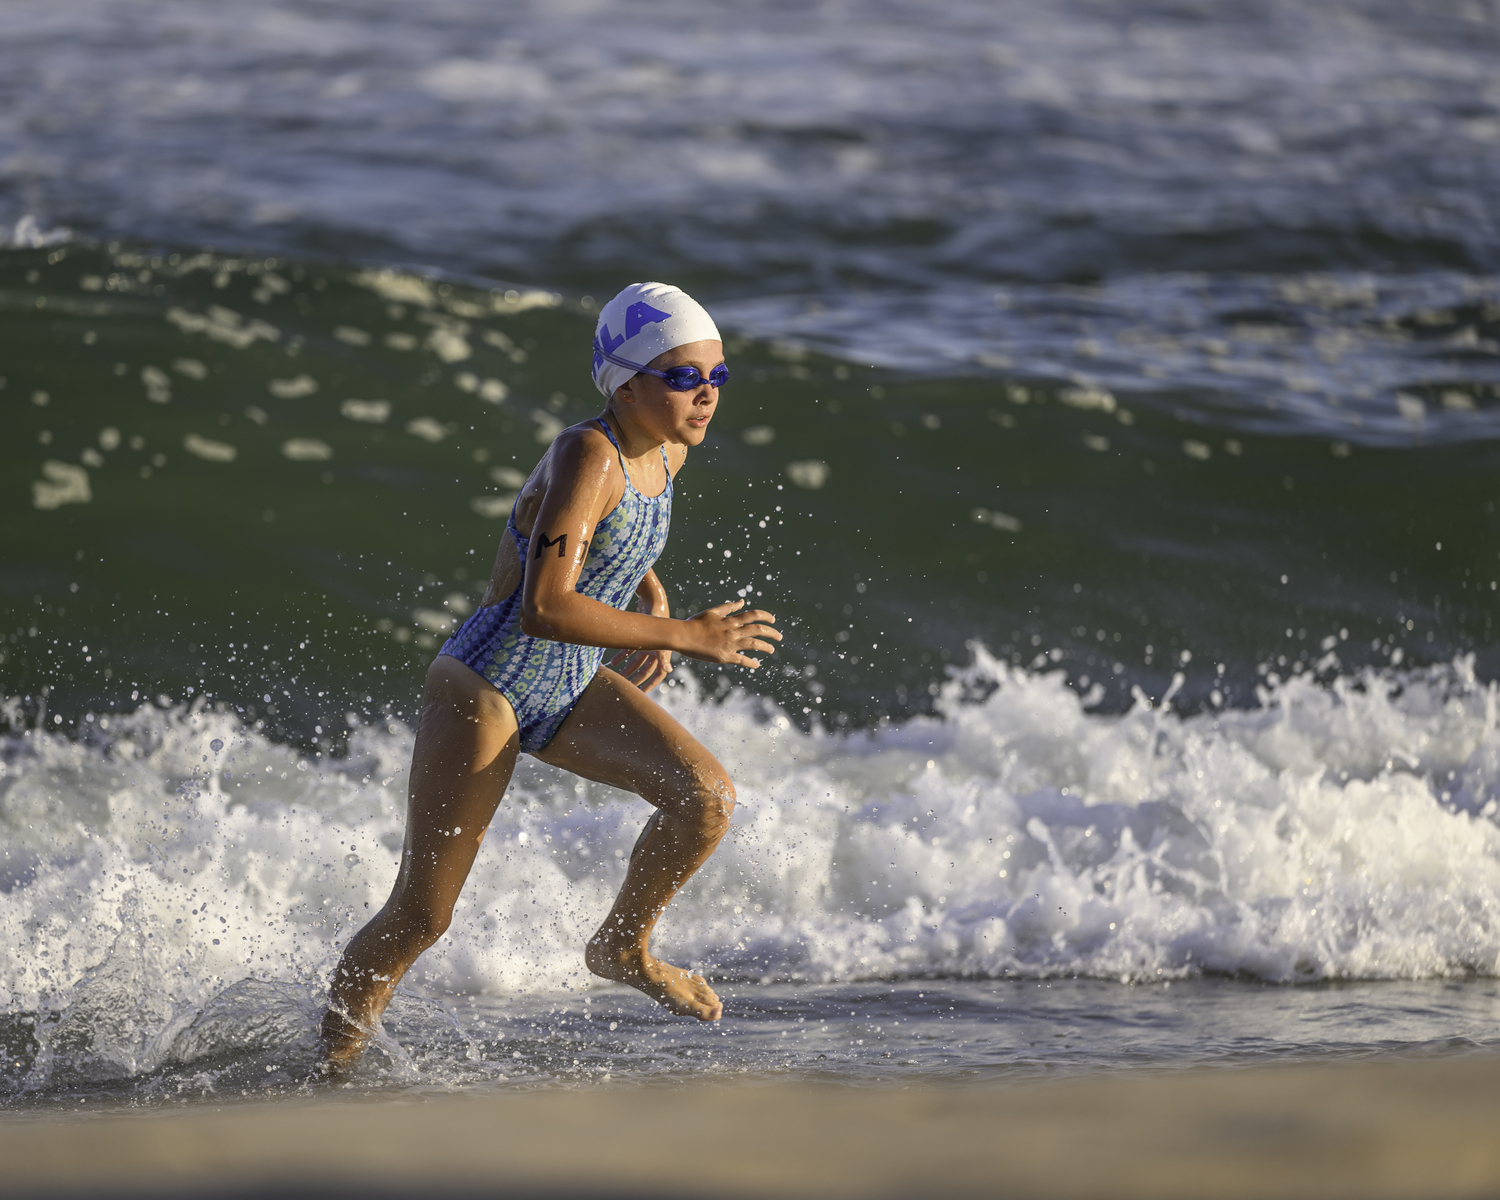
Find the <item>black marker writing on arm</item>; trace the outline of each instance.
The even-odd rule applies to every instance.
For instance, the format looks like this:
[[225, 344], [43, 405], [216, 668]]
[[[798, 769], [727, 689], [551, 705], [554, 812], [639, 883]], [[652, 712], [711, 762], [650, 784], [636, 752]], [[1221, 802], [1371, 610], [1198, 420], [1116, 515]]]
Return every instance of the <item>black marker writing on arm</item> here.
[[555, 539], [549, 539], [543, 531], [539, 534], [537, 547], [534, 557], [540, 558], [544, 550], [554, 545], [557, 545], [557, 553], [559, 558], [565, 557], [566, 545], [568, 535], [564, 533]]

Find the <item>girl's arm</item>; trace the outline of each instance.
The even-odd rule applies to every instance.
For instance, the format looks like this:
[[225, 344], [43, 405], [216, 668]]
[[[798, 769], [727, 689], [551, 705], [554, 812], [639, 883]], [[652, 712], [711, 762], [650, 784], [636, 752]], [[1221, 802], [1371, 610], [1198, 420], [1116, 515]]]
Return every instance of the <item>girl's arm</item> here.
[[548, 482], [531, 531], [521, 607], [521, 628], [527, 635], [559, 641], [617, 649], [676, 651], [701, 660], [756, 668], [760, 664], [746, 651], [775, 652], [768, 639], [781, 640], [771, 615], [759, 610], [743, 611], [744, 601], [721, 604], [685, 621], [668, 617], [664, 590], [660, 594], [661, 608], [650, 613], [623, 612], [575, 590], [597, 521], [605, 515], [615, 491], [613, 473], [619, 462], [604, 435], [584, 430], [569, 430], [554, 443]]
[[[672, 669], [672, 650], [642, 650], [638, 651], [623, 651], [606, 664], [647, 693], [663, 682]], [[648, 571], [637, 590], [637, 597], [640, 610], [653, 616], [670, 616], [670, 604], [665, 590], [653, 569]]]
[[648, 570], [637, 590], [637, 597], [641, 611], [654, 616], [666, 617], [670, 615], [669, 599], [665, 590], [653, 568]]

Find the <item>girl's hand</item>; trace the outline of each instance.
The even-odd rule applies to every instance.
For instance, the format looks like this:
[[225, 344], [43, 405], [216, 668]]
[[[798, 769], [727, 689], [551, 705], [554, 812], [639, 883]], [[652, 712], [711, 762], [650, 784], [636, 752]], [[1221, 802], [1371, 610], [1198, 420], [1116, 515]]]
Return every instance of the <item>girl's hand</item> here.
[[777, 648], [768, 639], [780, 642], [782, 635], [773, 627], [776, 617], [761, 610], [742, 611], [746, 602], [739, 600], [721, 604], [696, 615], [683, 623], [688, 626], [690, 643], [681, 650], [690, 657], [704, 661], [758, 668], [761, 662], [745, 653], [753, 649], [770, 655]]
[[645, 692], [649, 692], [661, 683], [672, 670], [671, 651], [663, 650], [639, 651], [627, 650], [619, 653], [607, 664]]

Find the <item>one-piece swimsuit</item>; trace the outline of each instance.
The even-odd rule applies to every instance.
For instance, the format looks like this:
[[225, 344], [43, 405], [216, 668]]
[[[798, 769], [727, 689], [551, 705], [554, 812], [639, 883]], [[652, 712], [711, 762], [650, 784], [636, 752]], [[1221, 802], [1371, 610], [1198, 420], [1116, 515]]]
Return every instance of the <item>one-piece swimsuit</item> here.
[[[532, 637], [519, 628], [530, 539], [517, 531], [514, 504], [506, 528], [514, 539], [522, 569], [522, 580], [508, 598], [476, 610], [444, 645], [440, 653], [454, 657], [486, 679], [510, 701], [519, 725], [521, 749], [534, 753], [548, 744], [600, 667], [604, 649]], [[615, 448], [625, 475], [625, 491], [619, 503], [596, 526], [575, 591], [616, 608], [626, 610], [641, 582], [663, 550], [668, 536], [673, 488], [665, 447], [661, 450], [667, 483], [659, 496], [646, 497], [633, 486], [620, 447], [608, 424], [600, 419], [599, 424]]]

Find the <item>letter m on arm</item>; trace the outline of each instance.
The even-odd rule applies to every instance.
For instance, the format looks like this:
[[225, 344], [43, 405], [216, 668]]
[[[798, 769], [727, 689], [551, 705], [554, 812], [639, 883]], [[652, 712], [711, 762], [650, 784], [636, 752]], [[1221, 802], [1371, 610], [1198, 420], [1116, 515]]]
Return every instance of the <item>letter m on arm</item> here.
[[557, 556], [561, 558], [565, 557], [568, 534], [564, 533], [553, 539], [549, 539], [544, 532], [539, 532], [536, 551], [533, 557], [540, 558], [545, 550], [555, 545], [557, 549]]

